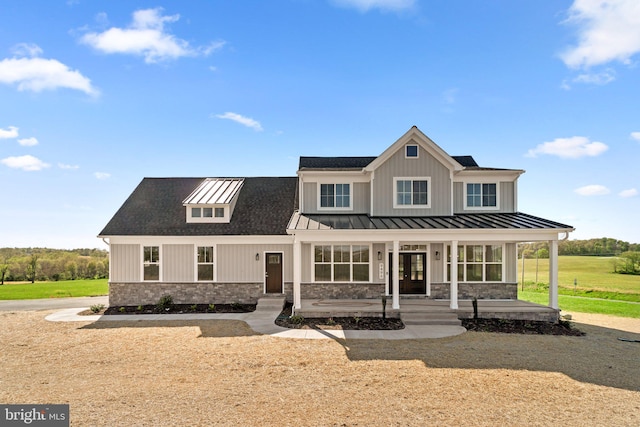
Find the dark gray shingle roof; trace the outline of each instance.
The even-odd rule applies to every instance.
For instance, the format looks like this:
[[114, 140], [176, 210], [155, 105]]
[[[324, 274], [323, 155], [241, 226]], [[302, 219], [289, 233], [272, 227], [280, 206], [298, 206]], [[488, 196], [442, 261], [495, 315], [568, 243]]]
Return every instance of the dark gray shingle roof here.
[[299, 162], [299, 169], [362, 169], [377, 158], [372, 156], [364, 157], [307, 157], [301, 156]]
[[452, 156], [452, 158], [464, 167], [477, 167], [479, 166], [472, 156], [466, 155], [464, 156]]
[[242, 188], [230, 223], [186, 223], [186, 207], [181, 202], [206, 178], [144, 178], [138, 186], [101, 232], [99, 236], [130, 236], [134, 235], [159, 236], [256, 235], [285, 235], [287, 224], [296, 206], [297, 184], [297, 177], [258, 177], [246, 178]]

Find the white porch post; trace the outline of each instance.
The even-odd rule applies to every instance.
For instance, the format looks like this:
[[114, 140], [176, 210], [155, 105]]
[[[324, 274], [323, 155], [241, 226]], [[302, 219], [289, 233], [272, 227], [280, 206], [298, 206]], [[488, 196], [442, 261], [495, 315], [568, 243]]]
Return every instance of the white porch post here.
[[458, 245], [458, 241], [454, 240], [455, 241], [451, 241], [451, 263], [450, 292], [450, 309], [458, 309]]
[[301, 288], [300, 290], [301, 282], [301, 243], [295, 238], [293, 246], [293, 294], [294, 310], [301, 309]]
[[392, 264], [392, 271], [393, 275], [392, 280], [392, 309], [400, 309], [399, 288], [399, 243], [398, 239], [393, 241]]
[[549, 241], [549, 305], [551, 308], [558, 309], [559, 308], [558, 299], [558, 244], [557, 240]]

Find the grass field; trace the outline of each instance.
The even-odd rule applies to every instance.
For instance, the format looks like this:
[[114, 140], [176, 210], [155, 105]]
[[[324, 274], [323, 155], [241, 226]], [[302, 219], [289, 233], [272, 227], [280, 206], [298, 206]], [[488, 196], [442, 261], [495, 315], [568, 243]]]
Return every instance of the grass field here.
[[[602, 257], [560, 256], [558, 260], [559, 268], [559, 305], [562, 310], [640, 318], [640, 276], [625, 275], [613, 273], [613, 258]], [[528, 301], [548, 305], [548, 293], [549, 259], [539, 259], [537, 263], [537, 283], [536, 279], [536, 259], [526, 259], [524, 267], [524, 287], [522, 283], [522, 264], [519, 260], [519, 298]]]
[[108, 295], [108, 286], [107, 279], [97, 279], [93, 280], [80, 280], [49, 282], [21, 283], [6, 283], [0, 287], [0, 300], [17, 300], [32, 299], [53, 298], [76, 297], [104, 295]]

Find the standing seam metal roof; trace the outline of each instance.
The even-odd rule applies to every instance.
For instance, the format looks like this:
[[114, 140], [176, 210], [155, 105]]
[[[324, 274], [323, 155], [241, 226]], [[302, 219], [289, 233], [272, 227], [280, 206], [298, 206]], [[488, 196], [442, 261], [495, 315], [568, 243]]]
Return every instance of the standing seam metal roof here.
[[450, 216], [402, 217], [371, 217], [365, 214], [350, 215], [346, 214], [325, 215], [319, 214], [303, 214], [297, 213], [293, 216], [288, 228], [292, 230], [312, 230], [327, 229], [360, 230], [372, 229], [385, 230], [396, 230], [461, 229], [467, 230], [472, 229], [543, 229], [570, 230], [574, 227], [520, 212], [512, 213], [457, 214]]

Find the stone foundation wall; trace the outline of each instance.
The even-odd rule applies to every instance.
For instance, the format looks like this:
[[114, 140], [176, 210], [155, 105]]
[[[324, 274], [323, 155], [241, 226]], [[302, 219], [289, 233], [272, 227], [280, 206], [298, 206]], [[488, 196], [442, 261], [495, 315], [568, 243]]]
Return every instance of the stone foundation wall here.
[[[474, 298], [481, 299], [517, 299], [517, 283], [458, 283], [458, 299], [470, 299]], [[431, 298], [438, 299], [450, 299], [450, 283], [431, 283]]]
[[379, 283], [375, 284], [369, 283], [303, 283], [301, 286], [301, 299], [363, 299], [380, 298], [385, 290], [385, 283]]
[[161, 283], [153, 282], [119, 283], [110, 282], [109, 287], [109, 306], [132, 306], [152, 304], [156, 304], [161, 296], [168, 294], [172, 296], [175, 304], [227, 304], [236, 302], [250, 304], [255, 304], [259, 298], [267, 296], [286, 296], [287, 300], [292, 301], [292, 283], [284, 283], [285, 294], [267, 294], [263, 293], [264, 283]]

